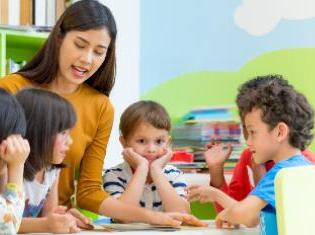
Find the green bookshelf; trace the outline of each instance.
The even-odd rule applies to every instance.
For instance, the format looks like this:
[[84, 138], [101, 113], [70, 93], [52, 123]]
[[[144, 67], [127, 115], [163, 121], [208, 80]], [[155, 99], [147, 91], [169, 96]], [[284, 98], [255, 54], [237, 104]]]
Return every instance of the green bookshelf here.
[[48, 33], [44, 33], [29, 31], [22, 31], [6, 29], [0, 29], [0, 77], [1, 77], [7, 74], [7, 63], [10, 59], [16, 63], [20, 63], [24, 61], [29, 61], [36, 53], [44, 43], [49, 35]]

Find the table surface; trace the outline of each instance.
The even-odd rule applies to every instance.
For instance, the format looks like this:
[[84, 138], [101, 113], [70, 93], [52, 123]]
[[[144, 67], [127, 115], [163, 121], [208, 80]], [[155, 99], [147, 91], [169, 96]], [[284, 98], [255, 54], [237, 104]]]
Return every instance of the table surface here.
[[[167, 230], [158, 230], [126, 231], [112, 231], [108, 233], [111, 234], [133, 235], [159, 234], [167, 234], [165, 233], [173, 234], [175, 233], [179, 235], [213, 235], [258, 235], [260, 234], [260, 230], [257, 226], [257, 228], [246, 228], [242, 226], [241, 228], [237, 229], [216, 229], [214, 222], [215, 221], [206, 221], [210, 224], [208, 228], [203, 228], [197, 229], [197, 228], [185, 230], [171, 230], [173, 229]], [[107, 232], [104, 230], [92, 230], [88, 231], [82, 231], [78, 234], [94, 235], [101, 234], [103, 234]]]

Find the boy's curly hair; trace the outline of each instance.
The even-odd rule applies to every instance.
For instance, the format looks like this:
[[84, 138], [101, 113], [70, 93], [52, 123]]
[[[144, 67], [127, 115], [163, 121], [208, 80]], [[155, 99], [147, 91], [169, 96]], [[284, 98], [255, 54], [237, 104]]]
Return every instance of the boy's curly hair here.
[[284, 79], [281, 75], [274, 75], [258, 76], [254, 78], [247, 81], [240, 86], [238, 90], [238, 94], [236, 98], [236, 103], [239, 108], [239, 114], [242, 119], [244, 119], [244, 118], [241, 112], [242, 108], [243, 105], [246, 104], [248, 93], [252, 92], [258, 88], [258, 87], [268, 83], [273, 82], [277, 83], [281, 86], [288, 86], [292, 87], [288, 82], [288, 81]]
[[[280, 122], [284, 122], [289, 128], [289, 143], [294, 147], [304, 150], [309, 145], [313, 138], [312, 130], [314, 126], [314, 111], [304, 95], [298, 92], [280, 75], [269, 75], [257, 77], [241, 86], [239, 94], [237, 97], [237, 104], [241, 117], [243, 117], [254, 109], [256, 108], [262, 110], [262, 121], [266, 123], [272, 129]], [[252, 87], [247, 84], [253, 85]]]

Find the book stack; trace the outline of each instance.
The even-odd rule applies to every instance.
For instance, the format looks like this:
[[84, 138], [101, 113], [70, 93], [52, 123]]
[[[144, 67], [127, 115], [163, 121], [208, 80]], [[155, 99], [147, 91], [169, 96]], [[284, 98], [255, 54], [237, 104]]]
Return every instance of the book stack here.
[[0, 24], [15, 26], [21, 25], [26, 26], [39, 26], [52, 27], [60, 16], [64, 11], [66, 7], [73, 2], [69, 0], [0, 0]]
[[34, 0], [33, 3], [33, 24], [37, 26], [53, 26], [58, 18], [64, 10], [66, 5], [66, 2], [70, 2], [71, 1], [59, 0]]
[[201, 171], [208, 168], [206, 162], [205, 164], [204, 154], [207, 144], [216, 142], [226, 145], [231, 145], [233, 148], [229, 161], [225, 165], [225, 170], [228, 172], [232, 170], [238, 160], [244, 145], [240, 123], [233, 117], [233, 112], [234, 107], [230, 106], [221, 106], [219, 107], [211, 107], [192, 110], [182, 118], [182, 123], [175, 125], [172, 131], [173, 147], [173, 151], [186, 151], [186, 152], [194, 155], [194, 161], [186, 164], [183, 162], [173, 164], [182, 169], [188, 169], [196, 171]]
[[0, 24], [15, 26], [23, 25], [24, 26], [33, 26], [52, 27], [60, 16], [64, 11], [66, 7], [73, 2], [69, 0], [0, 0]]

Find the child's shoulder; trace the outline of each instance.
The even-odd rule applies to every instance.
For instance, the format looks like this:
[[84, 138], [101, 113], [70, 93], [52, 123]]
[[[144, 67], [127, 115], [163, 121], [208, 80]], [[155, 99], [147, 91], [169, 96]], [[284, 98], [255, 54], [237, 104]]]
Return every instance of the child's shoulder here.
[[104, 174], [106, 174], [112, 172], [122, 172], [125, 168], [125, 164], [124, 162], [119, 164], [118, 164], [110, 168], [105, 169]]
[[291, 167], [303, 166], [312, 165], [312, 163], [302, 155], [300, 154], [296, 155], [295, 155], [285, 160], [280, 161], [275, 164], [267, 173], [264, 178], [267, 179], [274, 179], [276, 175], [281, 169]]
[[275, 164], [275, 167], [280, 168], [280, 169], [288, 167], [303, 166], [312, 165], [312, 163], [306, 158], [301, 154], [300, 154], [292, 156], [288, 159], [281, 161]]

